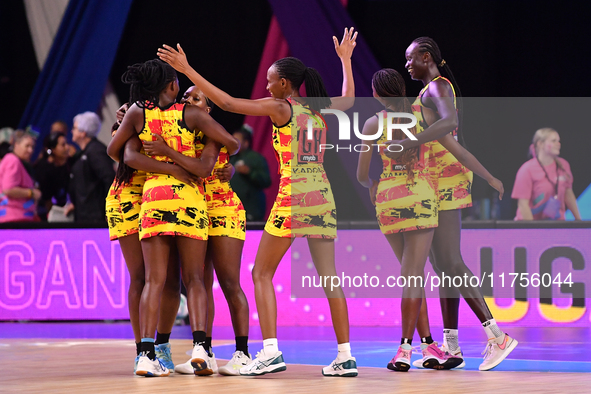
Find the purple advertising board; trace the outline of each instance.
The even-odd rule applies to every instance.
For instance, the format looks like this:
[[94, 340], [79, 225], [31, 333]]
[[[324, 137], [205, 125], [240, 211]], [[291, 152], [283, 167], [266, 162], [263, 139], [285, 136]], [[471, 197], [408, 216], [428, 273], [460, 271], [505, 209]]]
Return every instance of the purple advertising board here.
[[[0, 320], [115, 320], [128, 318], [127, 295], [129, 278], [118, 242], [109, 242], [107, 229], [44, 229], [40, 230], [0, 230]], [[587, 307], [591, 285], [591, 229], [479, 229], [462, 231], [462, 253], [465, 261], [479, 281], [480, 286], [497, 321], [514, 326], [568, 326], [591, 327], [591, 316]], [[399, 264], [380, 230], [341, 230], [335, 245], [338, 277], [344, 279], [343, 289], [348, 300], [350, 323], [355, 326], [394, 326], [400, 324], [400, 288], [387, 283], [394, 284], [399, 277]], [[330, 312], [321, 288], [314, 287], [316, 272], [305, 240], [297, 240], [283, 259], [274, 278], [278, 307], [278, 324], [282, 326], [330, 326]], [[258, 324], [251, 273], [262, 231], [248, 231], [242, 259], [241, 282], [250, 304], [250, 324]], [[442, 324], [438, 298], [438, 282], [428, 261], [425, 272], [425, 285], [431, 323], [435, 326]], [[216, 310], [215, 325], [231, 326], [227, 304], [216, 280], [214, 287]], [[463, 301], [460, 312], [460, 325], [478, 325], [478, 321]], [[351, 277], [351, 284], [347, 283], [346, 277]]]

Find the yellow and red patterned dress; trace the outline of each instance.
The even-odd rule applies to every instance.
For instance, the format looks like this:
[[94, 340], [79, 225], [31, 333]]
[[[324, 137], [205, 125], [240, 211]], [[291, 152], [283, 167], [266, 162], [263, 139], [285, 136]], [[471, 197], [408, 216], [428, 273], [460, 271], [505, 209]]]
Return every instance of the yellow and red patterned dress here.
[[110, 240], [115, 240], [130, 235], [139, 233], [139, 218], [144, 184], [146, 177], [146, 173], [142, 171], [136, 170], [128, 183], [122, 184], [117, 188], [115, 180], [109, 190], [106, 200], [106, 214], [109, 230]]
[[[279, 237], [302, 237], [336, 239], [336, 208], [331, 188], [323, 167], [323, 153], [320, 149], [320, 145], [326, 141], [326, 125], [321, 116], [302, 104], [291, 98], [287, 100], [291, 107], [292, 113], [291, 119], [287, 124], [280, 126], [273, 125], [273, 144], [280, 166], [280, 181], [278, 194], [265, 227], [265, 231], [272, 235]], [[312, 120], [313, 135], [311, 139], [307, 138], [308, 120]]]
[[[387, 111], [382, 111], [383, 127], [383, 132], [377, 143], [379, 147], [383, 165], [383, 169], [378, 186], [376, 198], [376, 214], [381, 231], [385, 234], [389, 234], [438, 227], [438, 219], [437, 188], [436, 180], [432, 176], [428, 165], [429, 161], [430, 143], [421, 145], [417, 150], [416, 161], [413, 166], [414, 178], [409, 182], [406, 166], [395, 160], [388, 158], [385, 154], [385, 146], [379, 146], [387, 141]], [[417, 134], [423, 130], [417, 121]], [[415, 112], [413, 107], [413, 115], [418, 116]]]
[[[223, 236], [245, 240], [246, 222], [246, 217], [245, 210], [241, 201], [231, 187], [229, 182], [221, 182], [215, 175], [210, 175], [204, 182], [205, 194], [209, 219], [209, 236]], [[229, 155], [225, 146], [221, 148], [214, 170], [222, 168], [229, 162]], [[202, 141], [204, 136], [201, 131], [197, 138], [195, 146], [198, 158], [204, 146]]]
[[[208, 232], [208, 223], [207, 206], [202, 185], [191, 186], [169, 175], [153, 173], [148, 173], [144, 185], [140, 216], [140, 239], [163, 235], [183, 236], [200, 240], [207, 240]], [[151, 134], [157, 134], [163, 137], [167, 145], [188, 157], [196, 157], [195, 146], [196, 132], [187, 128], [183, 119], [185, 104], [174, 104], [166, 108], [144, 109], [144, 127], [138, 137], [143, 141], [151, 141], [155, 138]], [[157, 160], [166, 162], [170, 159], [165, 156], [151, 156]]]
[[[460, 209], [472, 206], [471, 192], [471, 188], [473, 180], [473, 173], [457, 161], [455, 157], [437, 141], [432, 141], [429, 163], [433, 174], [438, 180], [439, 207], [439, 211]], [[413, 104], [420, 107], [421, 118], [423, 106], [422, 97], [429, 84], [427, 84], [421, 91], [419, 95]], [[448, 82], [452, 89], [454, 96], [454, 107], [456, 104], [455, 91], [451, 82], [442, 76], [439, 76], [432, 80], [442, 79]], [[452, 131], [453, 136], [457, 141], [457, 130]], [[427, 122], [423, 122], [423, 128], [428, 128]]]

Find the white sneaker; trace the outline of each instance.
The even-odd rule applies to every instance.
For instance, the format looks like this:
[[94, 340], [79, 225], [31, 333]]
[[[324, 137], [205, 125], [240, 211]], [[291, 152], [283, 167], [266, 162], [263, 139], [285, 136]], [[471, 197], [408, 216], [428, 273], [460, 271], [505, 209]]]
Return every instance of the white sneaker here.
[[350, 377], [354, 377], [358, 375], [356, 360], [353, 356], [343, 361], [336, 359], [328, 366], [322, 369], [322, 374], [325, 376], [333, 376]]
[[414, 368], [424, 369], [423, 364], [423, 358], [422, 351], [420, 347], [421, 346], [413, 346], [412, 351], [413, 354], [420, 354], [421, 356], [421, 358], [416, 360], [412, 362], [412, 366], [416, 367]]
[[218, 369], [217, 362], [215, 356], [215, 355], [212, 351], [212, 355], [213, 356], [209, 357], [209, 365], [213, 372], [213, 374], [217, 374], [218, 373]]
[[267, 356], [264, 350], [257, 353], [256, 358], [247, 365], [240, 369], [240, 375], [249, 376], [254, 376], [285, 371], [286, 367], [281, 351], [278, 351], [271, 356]]
[[491, 369], [495, 367], [503, 361], [513, 350], [517, 345], [518, 341], [505, 334], [504, 340], [502, 344], [498, 344], [494, 339], [490, 339], [485, 349], [482, 353], [484, 356], [484, 360], [482, 364], [480, 364], [479, 369], [481, 371], [486, 371]]
[[454, 369], [463, 369], [466, 365], [464, 360], [463, 359], [463, 352], [462, 352], [460, 347], [457, 348], [456, 351], [452, 352], [444, 345], [443, 345], [439, 348], [444, 352], [446, 352], [456, 357], [462, 358], [462, 360], [461, 364], [455, 367]]
[[174, 367], [174, 371], [177, 373], [182, 374], [189, 374], [193, 375], [194, 373], [194, 369], [192, 365], [191, 364], [191, 360], [189, 360], [183, 364], [179, 364]]
[[136, 371], [136, 375], [150, 377], [156, 377], [167, 376], [169, 375], [169, 371], [162, 363], [157, 357], [155, 360], [151, 360], [146, 356], [140, 356], [138, 362]]
[[195, 375], [204, 376], [214, 374], [210, 364], [210, 359], [207, 352], [201, 344], [195, 344], [192, 351], [192, 356], [190, 362], [194, 370]]
[[244, 367], [249, 364], [252, 360], [250, 355], [246, 355], [241, 351], [235, 351], [230, 361], [224, 366], [220, 367], [218, 371], [220, 375], [229, 376], [236, 376], [240, 375], [240, 369]]

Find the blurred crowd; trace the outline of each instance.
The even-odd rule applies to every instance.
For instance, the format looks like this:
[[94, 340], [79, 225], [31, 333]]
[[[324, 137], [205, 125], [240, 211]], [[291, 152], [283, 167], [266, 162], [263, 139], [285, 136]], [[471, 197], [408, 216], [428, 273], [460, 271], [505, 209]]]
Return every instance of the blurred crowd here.
[[[88, 224], [105, 224], [105, 199], [115, 176], [116, 165], [106, 153], [106, 146], [96, 138], [102, 126], [98, 115], [92, 112], [85, 112], [74, 117], [71, 133], [66, 122], [59, 120], [53, 123], [49, 132], [43, 140], [41, 152], [33, 158], [39, 132], [30, 127], [24, 130], [0, 129], [0, 223], [13, 222], [74, 222]], [[265, 219], [266, 207], [263, 189], [270, 186], [271, 180], [267, 163], [263, 156], [251, 149], [252, 129], [245, 125], [233, 135], [243, 143], [240, 152], [230, 159], [236, 170], [231, 185], [242, 201], [249, 221], [261, 221]]]
[[[105, 145], [96, 139], [101, 127], [100, 117], [92, 112], [85, 112], [74, 117], [70, 136], [65, 121], [54, 122], [49, 133], [43, 140], [42, 149], [38, 157], [32, 158], [39, 133], [30, 127], [25, 130], [0, 129], [0, 223], [33, 221], [74, 222], [96, 224], [105, 222], [105, 199], [115, 176], [115, 164], [107, 155]], [[523, 164], [517, 173], [511, 197], [519, 202], [515, 220], [565, 220], [565, 211], [570, 209], [576, 221], [581, 219], [575, 196], [572, 189], [573, 178], [568, 161], [560, 157], [560, 138], [556, 129], [544, 128], [535, 132], [529, 151], [531, 159]], [[248, 221], [264, 221], [266, 210], [264, 188], [270, 187], [271, 181], [267, 162], [263, 156], [251, 149], [252, 141], [252, 129], [246, 125], [232, 134], [241, 142], [241, 150], [229, 160], [236, 170], [230, 184], [244, 205]]]

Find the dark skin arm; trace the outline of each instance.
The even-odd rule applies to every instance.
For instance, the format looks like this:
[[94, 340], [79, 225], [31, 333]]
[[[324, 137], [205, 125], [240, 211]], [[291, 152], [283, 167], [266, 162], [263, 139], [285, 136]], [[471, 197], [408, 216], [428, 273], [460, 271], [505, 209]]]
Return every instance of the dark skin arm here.
[[196, 158], [186, 156], [168, 146], [162, 137], [155, 134], [151, 134], [157, 139], [154, 141], [144, 142], [143, 146], [146, 153], [153, 156], [166, 156], [185, 170], [204, 178], [208, 177], [211, 173], [216, 162], [222, 145], [218, 142], [212, 139], [208, 138], [204, 148], [200, 157]]
[[116, 133], [113, 137], [107, 148], [107, 154], [114, 160], [118, 162], [121, 149], [123, 149], [126, 143], [131, 137], [136, 136], [142, 130], [144, 121], [143, 116], [143, 110], [134, 103], [127, 111]]
[[[140, 152], [142, 147], [138, 135], [138, 130], [142, 130], [144, 121], [142, 109], [133, 104], [126, 113], [116, 133], [113, 137], [107, 149], [107, 153], [114, 161], [119, 161], [119, 154], [121, 150], [125, 148], [124, 157], [126, 164], [133, 168], [146, 171], [166, 174], [171, 175], [180, 180], [188, 184], [196, 183], [198, 179], [189, 175], [180, 167], [157, 161], [146, 156]], [[126, 147], [127, 143], [132, 138], [128, 148]]]
[[161, 162], [146, 156], [145, 154], [141, 153], [142, 145], [141, 141], [137, 135], [129, 139], [125, 145], [124, 158], [125, 164], [133, 168], [143, 171], [170, 175], [189, 185], [200, 183], [200, 178], [186, 171], [178, 165]]
[[232, 155], [236, 154], [240, 148], [240, 142], [230, 134], [204, 110], [194, 106], [186, 106], [184, 114], [185, 116], [185, 122], [190, 130], [201, 130], [209, 138], [225, 146], [229, 154]]
[[166, 45], [158, 49], [158, 55], [161, 60], [165, 61], [178, 71], [184, 74], [197, 86], [202, 90], [204, 94], [214, 102], [219, 107], [225, 111], [247, 115], [260, 116], [269, 116], [274, 124], [285, 124], [291, 117], [291, 110], [289, 105], [286, 101], [273, 98], [266, 98], [255, 100], [235, 98], [215, 86], [205, 79], [190, 66], [183, 50], [179, 44], [177, 44], [178, 51], [171, 47]]
[[354, 32], [354, 28], [352, 27], [349, 29], [345, 28], [343, 37], [340, 45], [336, 36], [333, 36], [333, 41], [335, 46], [335, 50], [342, 63], [343, 82], [342, 85], [342, 96], [331, 98], [331, 109], [336, 109], [344, 111], [352, 107], [355, 101], [355, 90], [351, 59], [352, 53], [356, 45], [356, 39], [359, 32]]
[[404, 149], [408, 149], [415, 148], [430, 141], [437, 140], [450, 133], [458, 127], [458, 119], [453, 97], [453, 91], [450, 85], [445, 80], [438, 79], [430, 83], [423, 96], [423, 102], [425, 106], [435, 111], [439, 114], [439, 119], [434, 122], [426, 129], [422, 132], [416, 135], [417, 140], [406, 139], [398, 141], [388, 141], [387, 144], [399, 144], [403, 146], [402, 152], [391, 152], [387, 151], [387, 156], [395, 160], [400, 157]]
[[499, 200], [502, 199], [504, 192], [504, 188], [501, 181], [491, 175], [481, 163], [468, 151], [457, 142], [451, 134], [447, 134], [439, 140], [442, 146], [446, 149], [464, 166], [488, 182], [490, 186], [499, 192]]
[[[184, 74], [197, 86], [218, 106], [225, 111], [256, 116], [269, 116], [274, 124], [285, 124], [291, 118], [291, 109], [285, 101], [273, 98], [267, 98], [256, 100], [234, 98], [212, 84], [204, 78], [191, 67], [181, 46], [177, 43], [177, 50], [165, 44], [157, 50], [160, 59], [167, 62], [178, 71]], [[350, 58], [356, 43], [357, 33], [352, 29], [345, 29], [343, 40], [339, 46], [337, 38], [333, 37], [336, 52], [341, 60], [344, 78], [342, 91], [343, 97], [334, 98], [331, 108], [344, 110], [350, 108], [354, 103], [354, 84]]]

